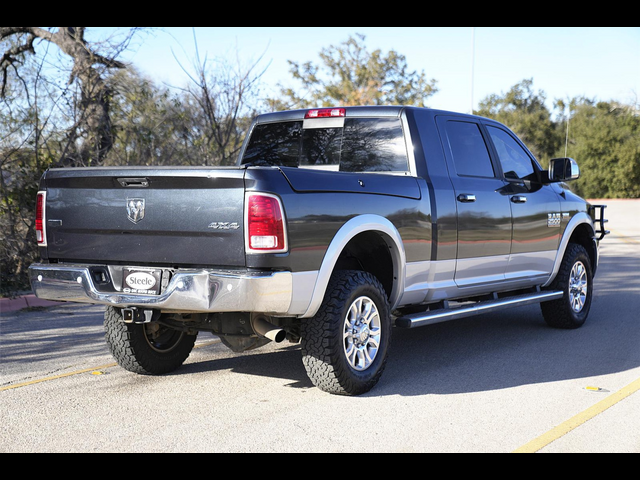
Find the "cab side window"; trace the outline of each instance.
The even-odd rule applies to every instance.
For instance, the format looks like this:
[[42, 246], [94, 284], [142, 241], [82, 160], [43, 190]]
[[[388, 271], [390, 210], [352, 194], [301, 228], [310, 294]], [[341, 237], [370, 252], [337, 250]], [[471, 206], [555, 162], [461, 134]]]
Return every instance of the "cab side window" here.
[[495, 173], [488, 149], [478, 124], [458, 121], [449, 121], [446, 126], [448, 138], [457, 173], [460, 176], [495, 178]]
[[488, 126], [488, 130], [490, 134], [499, 157], [506, 180], [536, 180], [536, 170], [534, 166], [533, 161], [529, 155], [513, 137], [505, 131], [499, 128]]

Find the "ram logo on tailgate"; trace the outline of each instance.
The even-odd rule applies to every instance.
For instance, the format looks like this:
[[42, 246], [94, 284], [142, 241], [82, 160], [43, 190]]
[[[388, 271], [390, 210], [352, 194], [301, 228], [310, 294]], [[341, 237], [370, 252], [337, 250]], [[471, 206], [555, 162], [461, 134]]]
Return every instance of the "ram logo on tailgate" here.
[[128, 218], [132, 223], [137, 224], [141, 222], [145, 218], [146, 200], [144, 199], [127, 199], [127, 206]]

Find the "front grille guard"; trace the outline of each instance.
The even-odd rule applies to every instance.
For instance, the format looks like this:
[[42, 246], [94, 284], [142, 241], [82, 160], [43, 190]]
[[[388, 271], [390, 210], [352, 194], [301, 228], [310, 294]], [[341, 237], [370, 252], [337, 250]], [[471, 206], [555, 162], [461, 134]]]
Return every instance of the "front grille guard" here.
[[612, 232], [606, 230], [606, 224], [610, 221], [605, 218], [606, 205], [595, 205], [590, 207], [590, 214], [594, 220], [597, 226], [598, 230], [596, 230], [597, 240], [601, 241]]

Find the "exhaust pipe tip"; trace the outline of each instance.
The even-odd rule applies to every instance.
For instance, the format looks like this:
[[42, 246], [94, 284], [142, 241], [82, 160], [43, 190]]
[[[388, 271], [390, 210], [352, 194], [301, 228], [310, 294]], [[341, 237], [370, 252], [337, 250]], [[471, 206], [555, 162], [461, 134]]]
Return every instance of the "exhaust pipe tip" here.
[[286, 331], [271, 324], [266, 318], [267, 317], [260, 316], [252, 318], [252, 326], [255, 333], [260, 336], [268, 339], [278, 344], [284, 342], [287, 336]]

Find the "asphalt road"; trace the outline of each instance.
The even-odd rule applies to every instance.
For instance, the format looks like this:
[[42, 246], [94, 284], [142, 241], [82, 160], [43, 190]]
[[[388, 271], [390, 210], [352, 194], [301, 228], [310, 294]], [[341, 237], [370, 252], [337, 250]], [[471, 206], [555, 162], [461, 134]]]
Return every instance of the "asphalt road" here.
[[103, 339], [101, 308], [68, 305], [2, 314], [0, 328], [0, 452], [369, 452], [460, 452], [509, 453], [517, 450], [539, 452], [640, 453], [640, 229], [638, 225], [639, 202], [609, 202], [612, 233], [603, 244], [601, 269], [596, 280], [597, 293], [589, 323], [580, 331], [566, 332], [547, 328], [537, 307], [528, 307], [411, 331], [396, 331], [387, 373], [376, 390], [361, 398], [336, 398], [314, 389], [305, 375], [298, 346], [268, 347], [248, 355], [234, 355], [211, 336], [201, 335], [198, 348], [181, 371], [162, 378], [137, 377], [114, 366]]

